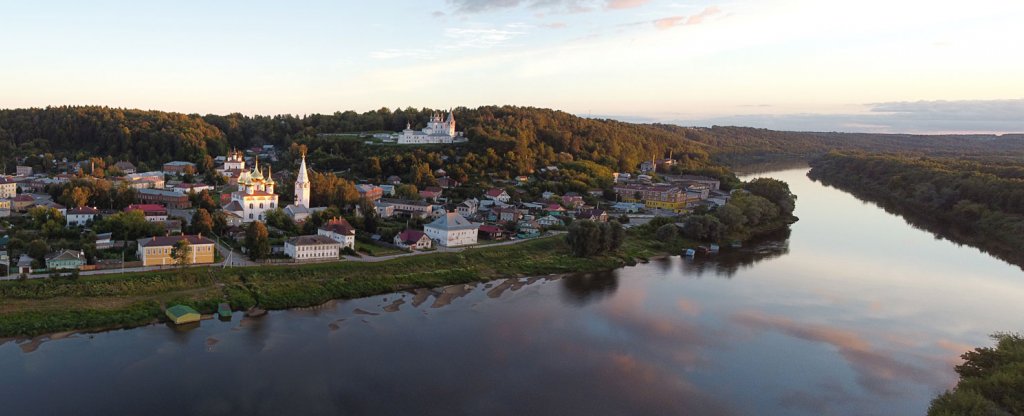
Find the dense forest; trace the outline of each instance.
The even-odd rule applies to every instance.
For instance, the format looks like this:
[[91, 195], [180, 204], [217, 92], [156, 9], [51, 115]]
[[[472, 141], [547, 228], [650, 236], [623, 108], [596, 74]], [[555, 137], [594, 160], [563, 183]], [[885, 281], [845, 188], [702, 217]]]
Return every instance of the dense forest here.
[[956, 387], [933, 400], [928, 412], [928, 416], [977, 416], [1000, 415], [1024, 415], [1024, 346], [1024, 338], [1019, 334], [997, 334], [992, 337], [996, 340], [995, 348], [979, 347], [962, 355], [964, 362], [955, 368], [960, 378]]
[[854, 194], [861, 198], [878, 203], [886, 209], [901, 215], [913, 224], [956, 242], [972, 245], [1012, 263], [1024, 267], [1024, 166], [1013, 162], [915, 157], [894, 155], [831, 153], [811, 163], [810, 177]]
[[[532, 173], [540, 167], [573, 161], [590, 161], [613, 170], [634, 171], [641, 161], [671, 155], [681, 172], [712, 168], [720, 164], [737, 164], [780, 159], [806, 160], [834, 149], [895, 152], [914, 155], [991, 157], [1024, 154], [1024, 136], [930, 136], [784, 132], [740, 127], [693, 128], [658, 124], [633, 124], [611, 120], [582, 118], [560, 111], [527, 107], [501, 106], [453, 109], [458, 127], [470, 139], [467, 144], [454, 146], [371, 146], [354, 136], [337, 136], [332, 134], [402, 130], [408, 124], [421, 129], [437, 109], [382, 109], [360, 113], [349, 111], [330, 114], [258, 116], [235, 114], [206, 116], [91, 106], [0, 110], [0, 154], [8, 172], [13, 170], [16, 157], [31, 156], [26, 163], [53, 172], [52, 159], [82, 160], [97, 156], [108, 162], [127, 159], [143, 168], [155, 168], [169, 160], [195, 161], [202, 169], [211, 167], [211, 157], [222, 155], [231, 147], [244, 148], [267, 144], [294, 150], [293, 145], [306, 145], [318, 170], [335, 172], [350, 171], [366, 180], [389, 175], [415, 176], [415, 172], [449, 165], [445, 161], [457, 161], [453, 174], [461, 179], [490, 173], [505, 177]], [[283, 159], [285, 169], [293, 168], [293, 151]]]

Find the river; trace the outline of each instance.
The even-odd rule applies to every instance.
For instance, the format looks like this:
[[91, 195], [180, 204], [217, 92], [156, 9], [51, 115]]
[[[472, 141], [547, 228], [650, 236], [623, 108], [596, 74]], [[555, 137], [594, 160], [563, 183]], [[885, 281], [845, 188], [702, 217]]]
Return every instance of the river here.
[[801, 218], [786, 234], [710, 259], [687, 260], [676, 257], [604, 273], [577, 276], [512, 279], [439, 291], [419, 291], [332, 302], [316, 308], [273, 312], [259, 319], [205, 320], [198, 327], [182, 330], [163, 325], [30, 341], [9, 341], [0, 345], [0, 399], [4, 415], [179, 414], [201, 415], [358, 414], [618, 415], [635, 414], [767, 415], [923, 415], [932, 397], [955, 384], [954, 367], [963, 351], [990, 343], [988, 333], [1021, 329], [1024, 317], [1024, 271], [973, 249], [938, 239], [873, 205], [807, 179], [803, 168], [761, 174], [787, 181], [798, 196], [796, 215]]

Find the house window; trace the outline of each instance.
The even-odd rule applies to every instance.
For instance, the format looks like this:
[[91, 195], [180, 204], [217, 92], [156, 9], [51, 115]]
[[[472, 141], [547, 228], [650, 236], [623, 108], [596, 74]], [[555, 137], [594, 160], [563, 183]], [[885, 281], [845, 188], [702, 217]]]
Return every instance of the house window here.
[[260, 203], [259, 206], [260, 209], [263, 209], [264, 208], [264, 204], [262, 203]]

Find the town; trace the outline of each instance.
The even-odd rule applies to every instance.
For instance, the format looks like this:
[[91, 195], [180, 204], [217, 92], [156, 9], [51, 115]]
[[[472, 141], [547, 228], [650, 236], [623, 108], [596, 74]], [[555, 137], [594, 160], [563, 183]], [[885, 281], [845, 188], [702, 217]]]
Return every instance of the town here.
[[[211, 167], [187, 161], [167, 161], [158, 170], [140, 169], [130, 161], [96, 157], [81, 161], [44, 160], [42, 156], [22, 158], [15, 175], [0, 179], [0, 215], [3, 219], [0, 258], [8, 268], [5, 280], [138, 271], [202, 265], [237, 266], [378, 259], [495, 244], [508, 244], [563, 232], [573, 220], [617, 221], [627, 227], [644, 223], [656, 216], [674, 216], [724, 205], [731, 197], [716, 178], [669, 173], [675, 159], [654, 157], [640, 164], [634, 172], [613, 173], [606, 188], [558, 194], [548, 189], [533, 197], [525, 188], [548, 177], [558, 177], [559, 165], [542, 167], [532, 174], [507, 179], [493, 178], [476, 194], [466, 195], [468, 186], [449, 176], [442, 166], [432, 172], [436, 184], [419, 189], [393, 174], [380, 183], [355, 182], [359, 202], [340, 206], [313, 206], [311, 195], [316, 184], [304, 147], [296, 169], [272, 169], [281, 154], [272, 144], [220, 154]], [[453, 113], [445, 120], [437, 113], [421, 133], [407, 129], [396, 137], [399, 144], [458, 144]], [[89, 206], [89, 200], [107, 200], [107, 206]], [[282, 194], [283, 184], [291, 184], [289, 195]]]

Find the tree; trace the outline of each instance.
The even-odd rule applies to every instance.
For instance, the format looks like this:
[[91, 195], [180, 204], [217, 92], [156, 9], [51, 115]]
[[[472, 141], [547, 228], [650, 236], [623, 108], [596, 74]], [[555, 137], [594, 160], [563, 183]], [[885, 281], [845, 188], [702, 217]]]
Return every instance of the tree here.
[[744, 189], [755, 195], [763, 197], [775, 204], [778, 207], [781, 214], [788, 216], [792, 214], [795, 208], [795, 202], [796, 196], [791, 192], [787, 183], [783, 181], [771, 178], [757, 178], [745, 184]]
[[687, 237], [698, 240], [717, 242], [721, 239], [724, 233], [725, 229], [724, 225], [714, 215], [691, 215], [685, 222], [683, 228], [683, 234]]
[[45, 257], [49, 252], [49, 247], [46, 242], [40, 239], [36, 239], [31, 241], [28, 245], [27, 250], [27, 254], [31, 257], [41, 262], [45, 262]]
[[266, 224], [283, 231], [291, 233], [296, 231], [296, 227], [294, 222], [281, 208], [277, 208], [265, 212]]
[[668, 241], [672, 240], [676, 238], [678, 234], [678, 227], [674, 224], [664, 224], [657, 228], [655, 232], [655, 238], [660, 241]]
[[396, 187], [395, 192], [396, 196], [401, 199], [418, 200], [420, 199], [419, 192], [417, 186], [410, 184], [403, 184]]
[[270, 255], [269, 234], [267, 228], [261, 221], [253, 221], [248, 226], [246, 230], [245, 241], [245, 246], [251, 259], [256, 260], [265, 258]]
[[171, 253], [171, 257], [176, 265], [183, 267], [190, 264], [192, 255], [192, 248], [190, 243], [187, 239], [183, 238], [172, 246]]
[[1024, 338], [1019, 334], [997, 334], [992, 337], [997, 341], [995, 348], [981, 347], [963, 354], [964, 363], [954, 368], [960, 377], [956, 387], [933, 399], [927, 415], [1024, 415], [1024, 399], [1020, 396], [1024, 388]]
[[198, 234], [210, 234], [213, 232], [214, 222], [210, 212], [203, 208], [198, 208], [191, 218], [191, 228], [193, 233]]
[[601, 250], [601, 229], [595, 222], [588, 220], [579, 220], [572, 223], [568, 228], [568, 232], [566, 240], [575, 257], [589, 257], [598, 254]]
[[88, 188], [75, 186], [77, 187], [66, 188], [62, 194], [62, 198], [70, 207], [82, 207], [88, 204], [91, 193]]

